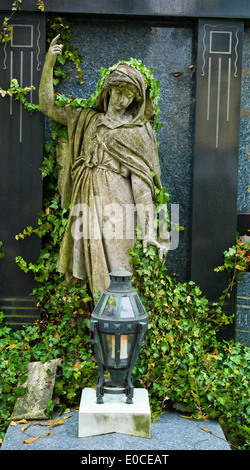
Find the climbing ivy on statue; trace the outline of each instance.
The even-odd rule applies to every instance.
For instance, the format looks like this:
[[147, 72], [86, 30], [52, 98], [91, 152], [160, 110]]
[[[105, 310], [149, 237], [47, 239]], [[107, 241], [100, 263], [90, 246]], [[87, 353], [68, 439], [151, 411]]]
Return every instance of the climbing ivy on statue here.
[[[93, 107], [102, 88], [105, 79], [117, 66], [121, 64], [125, 64], [133, 67], [140, 71], [144, 78], [146, 86], [149, 90], [150, 96], [153, 100], [155, 112], [155, 116], [151, 122], [153, 128], [156, 132], [162, 127], [162, 123], [159, 123], [158, 120], [160, 112], [160, 109], [158, 105], [158, 101], [160, 92], [160, 81], [154, 79], [154, 70], [151, 66], [147, 68], [140, 60], [132, 58], [130, 60], [124, 61], [120, 61], [116, 64], [112, 66], [108, 69], [102, 68], [99, 70], [100, 78], [98, 82], [96, 87], [96, 91], [91, 95], [89, 99], [69, 97], [62, 94], [56, 93], [55, 99], [55, 103], [58, 107], [62, 107], [66, 105], [70, 105], [72, 107], [81, 107], [86, 108]], [[64, 61], [64, 59], [60, 59], [60, 61]]]

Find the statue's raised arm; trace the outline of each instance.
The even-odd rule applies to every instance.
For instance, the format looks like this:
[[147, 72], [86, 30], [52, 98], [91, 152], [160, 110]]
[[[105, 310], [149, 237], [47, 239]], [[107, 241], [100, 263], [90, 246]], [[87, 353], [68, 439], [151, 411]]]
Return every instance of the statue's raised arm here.
[[57, 56], [62, 54], [62, 44], [57, 44], [60, 34], [51, 41], [51, 44], [46, 56], [45, 62], [42, 73], [39, 90], [39, 102], [40, 110], [47, 116], [59, 123], [66, 125], [67, 123], [65, 109], [56, 107], [54, 99], [53, 74], [53, 68], [55, 64]]

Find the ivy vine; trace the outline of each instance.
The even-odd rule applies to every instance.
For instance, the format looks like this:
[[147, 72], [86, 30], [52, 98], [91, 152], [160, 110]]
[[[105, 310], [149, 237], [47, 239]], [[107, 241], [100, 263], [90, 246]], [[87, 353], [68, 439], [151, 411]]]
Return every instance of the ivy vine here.
[[9, 89], [5, 90], [3, 90], [0, 86], [0, 95], [3, 97], [10, 96], [14, 96], [16, 100], [17, 100], [21, 103], [22, 103], [25, 109], [31, 112], [35, 112], [40, 111], [39, 105], [37, 105], [30, 103], [26, 97], [27, 93], [35, 89], [35, 87], [31, 85], [32, 86], [27, 86], [23, 88], [19, 86], [18, 80], [14, 78], [11, 82], [10, 87]]
[[56, 64], [53, 71], [54, 75], [53, 81], [54, 85], [57, 85], [61, 79], [66, 79], [71, 80], [71, 76], [69, 72], [64, 70], [62, 66], [68, 61], [72, 62], [75, 65], [78, 81], [81, 86], [83, 83], [83, 73], [80, 65], [83, 61], [83, 57], [79, 52], [71, 43], [71, 22], [66, 18], [59, 16], [52, 15], [47, 17], [47, 41], [48, 47], [53, 39], [59, 32], [60, 34], [60, 38], [63, 42], [63, 46], [62, 55], [58, 56], [57, 59]]
[[13, 33], [13, 28], [9, 23], [15, 12], [20, 11], [21, 9], [22, 0], [14, 0], [12, 4], [12, 11], [9, 16], [4, 18], [2, 25], [0, 27], [0, 43], [5, 43], [11, 40]]

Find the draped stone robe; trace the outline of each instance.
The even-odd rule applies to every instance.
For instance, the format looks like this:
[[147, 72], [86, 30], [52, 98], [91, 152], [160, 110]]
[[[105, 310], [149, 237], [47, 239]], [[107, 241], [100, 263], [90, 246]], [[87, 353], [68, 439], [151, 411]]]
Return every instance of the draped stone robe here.
[[[59, 184], [63, 207], [71, 206], [67, 230], [64, 236], [60, 249], [58, 264], [59, 272], [68, 273], [79, 279], [88, 279], [92, 293], [101, 292], [110, 284], [109, 272], [121, 266], [131, 270], [128, 249], [134, 245], [135, 239], [133, 228], [134, 207], [136, 203], [136, 199], [131, 182], [131, 175], [137, 175], [150, 189], [153, 200], [155, 196], [155, 188], [152, 173], [155, 174], [156, 181], [160, 184], [160, 173], [157, 149], [153, 132], [149, 122], [141, 121], [133, 122], [132, 118], [121, 121], [109, 121], [105, 113], [90, 109], [65, 107], [67, 119], [69, 137], [68, 142], [68, 148], [63, 161]], [[116, 223], [112, 224], [114, 214]]]

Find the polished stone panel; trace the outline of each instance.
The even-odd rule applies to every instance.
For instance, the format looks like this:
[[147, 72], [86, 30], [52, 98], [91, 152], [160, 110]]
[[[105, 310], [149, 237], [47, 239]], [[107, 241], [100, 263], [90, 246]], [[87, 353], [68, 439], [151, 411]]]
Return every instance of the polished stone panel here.
[[[0, 194], [1, 229], [0, 238], [3, 243], [2, 249], [6, 254], [0, 264], [0, 308], [5, 314], [7, 320], [13, 328], [20, 328], [25, 323], [32, 324], [40, 316], [35, 304], [35, 298], [30, 296], [33, 290], [35, 283], [31, 274], [25, 274], [15, 263], [15, 256], [22, 256], [28, 262], [35, 262], [39, 256], [41, 244], [41, 240], [35, 236], [18, 241], [14, 238], [28, 226], [36, 227], [39, 213], [42, 207], [42, 181], [39, 169], [42, 165], [43, 155], [44, 126], [43, 117], [40, 113], [30, 113], [13, 97], [8, 97], [1, 98], [0, 117], [1, 151]], [[38, 100], [37, 94], [41, 71], [41, 65], [45, 52], [45, 16], [38, 14], [21, 14], [12, 18], [13, 32], [12, 40], [0, 48], [0, 80], [2, 89], [8, 89], [13, 78], [17, 79], [21, 87], [33, 85], [37, 88], [27, 94], [27, 99], [36, 104]]]
[[243, 23], [234, 21], [199, 20], [196, 105], [196, 117], [194, 157], [193, 204], [192, 239], [191, 272], [191, 279], [197, 283], [210, 301], [217, 301], [228, 281], [226, 274], [214, 272], [214, 268], [223, 262], [223, 252], [235, 243], [237, 222], [238, 155], [239, 141], [240, 98], [241, 84], [241, 60], [243, 40]]
[[235, 339], [247, 346], [250, 346], [250, 272], [240, 272], [240, 278], [237, 282], [236, 312], [235, 313]]

